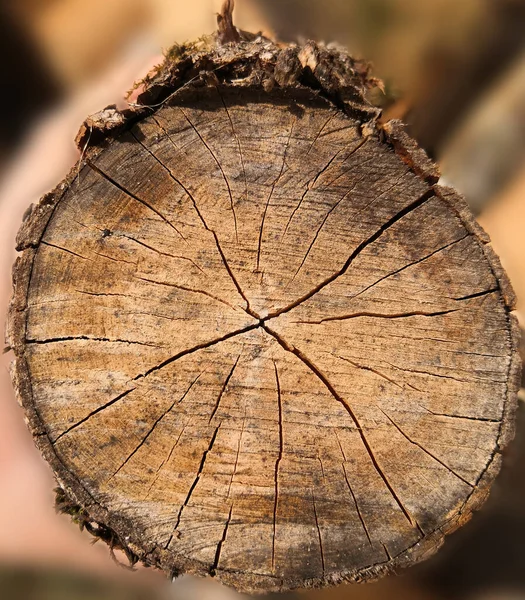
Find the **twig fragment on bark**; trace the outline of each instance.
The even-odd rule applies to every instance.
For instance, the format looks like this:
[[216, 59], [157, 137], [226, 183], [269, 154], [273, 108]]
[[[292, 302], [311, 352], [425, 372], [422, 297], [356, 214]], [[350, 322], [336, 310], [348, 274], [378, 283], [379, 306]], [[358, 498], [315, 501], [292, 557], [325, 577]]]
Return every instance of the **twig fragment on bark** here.
[[233, 23], [233, 18], [234, 0], [225, 0], [221, 12], [217, 15], [218, 33], [219, 42], [222, 44], [233, 43], [238, 43], [241, 39], [239, 32]]

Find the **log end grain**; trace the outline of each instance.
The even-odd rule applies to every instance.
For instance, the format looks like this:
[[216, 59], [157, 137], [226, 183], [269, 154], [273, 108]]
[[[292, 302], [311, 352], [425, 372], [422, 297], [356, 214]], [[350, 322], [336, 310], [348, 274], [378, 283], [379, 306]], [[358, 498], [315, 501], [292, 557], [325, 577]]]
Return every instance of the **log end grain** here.
[[512, 437], [519, 378], [518, 338], [512, 289], [487, 238], [455, 191], [438, 186], [438, 170], [396, 122], [377, 125], [378, 111], [366, 101], [366, 88], [375, 84], [365, 63], [311, 42], [302, 47], [280, 47], [262, 38], [244, 39], [235, 44], [179, 46], [146, 84], [137, 104], [123, 114], [112, 107], [86, 121], [77, 139], [83, 157], [67, 179], [30, 211], [20, 231], [7, 339], [15, 354], [13, 382], [35, 440], [60, 482], [59, 507], [113, 547], [123, 548], [132, 563], [139, 560], [174, 574], [185, 572], [213, 576], [240, 590], [258, 592], [368, 580], [428, 556], [481, 505], [500, 466], [502, 449]]

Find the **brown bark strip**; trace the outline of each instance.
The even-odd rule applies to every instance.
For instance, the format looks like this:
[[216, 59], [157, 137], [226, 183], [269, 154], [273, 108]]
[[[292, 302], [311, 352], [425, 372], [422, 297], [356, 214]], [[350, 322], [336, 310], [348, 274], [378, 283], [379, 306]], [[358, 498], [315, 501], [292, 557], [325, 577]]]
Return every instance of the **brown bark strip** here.
[[233, 23], [233, 18], [234, 0], [225, 0], [221, 12], [217, 15], [218, 33], [220, 44], [237, 43], [241, 40], [240, 35]]

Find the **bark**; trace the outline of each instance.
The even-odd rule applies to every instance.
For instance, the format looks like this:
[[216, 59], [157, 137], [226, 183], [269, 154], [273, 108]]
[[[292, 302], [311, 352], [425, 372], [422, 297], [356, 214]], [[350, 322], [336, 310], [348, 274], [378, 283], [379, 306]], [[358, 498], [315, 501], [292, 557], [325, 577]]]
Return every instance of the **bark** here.
[[131, 558], [173, 573], [209, 574], [242, 591], [263, 592], [371, 579], [430, 555], [482, 503], [499, 468], [501, 451], [511, 437], [520, 371], [511, 287], [484, 234], [454, 190], [439, 187], [437, 170], [396, 122], [377, 126], [378, 112], [364, 100], [365, 88], [373, 83], [366, 65], [336, 50], [314, 45], [284, 47], [237, 30], [241, 42], [220, 46], [207, 41], [173, 50], [131, 110], [121, 113], [110, 107], [85, 123], [77, 139], [83, 156], [67, 180], [30, 212], [20, 232], [8, 337], [15, 354], [14, 383], [36, 442], [61, 483], [60, 507]]

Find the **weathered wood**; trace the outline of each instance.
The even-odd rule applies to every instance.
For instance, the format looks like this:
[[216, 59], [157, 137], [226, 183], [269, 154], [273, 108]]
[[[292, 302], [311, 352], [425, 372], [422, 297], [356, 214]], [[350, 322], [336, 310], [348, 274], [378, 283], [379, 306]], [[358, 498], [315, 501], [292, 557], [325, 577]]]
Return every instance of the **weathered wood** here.
[[21, 229], [8, 337], [16, 358], [12, 376], [37, 443], [62, 486], [61, 503], [79, 505], [82, 518], [111, 543], [125, 548], [129, 556], [172, 573], [210, 574], [241, 590], [264, 591], [369, 579], [429, 555], [483, 502], [500, 464], [500, 451], [511, 437], [519, 371], [512, 291], [487, 239], [455, 192], [437, 185], [438, 172], [397, 123], [376, 126], [377, 111], [364, 100], [367, 67], [339, 52], [315, 46], [281, 48], [259, 37], [232, 46], [179, 48], [148, 84], [137, 108], [122, 114], [111, 108], [86, 122], [78, 138], [84, 156], [69, 178], [34, 208]]

